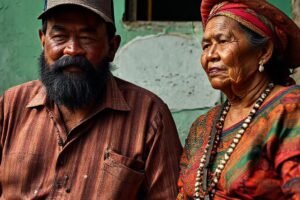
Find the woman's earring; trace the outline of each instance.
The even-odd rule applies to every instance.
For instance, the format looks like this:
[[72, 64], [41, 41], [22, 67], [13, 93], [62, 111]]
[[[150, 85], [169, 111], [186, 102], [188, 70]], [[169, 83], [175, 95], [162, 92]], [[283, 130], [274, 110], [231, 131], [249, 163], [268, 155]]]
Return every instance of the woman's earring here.
[[263, 72], [264, 70], [264, 64], [262, 59], [259, 63], [259, 69], [258, 67], [259, 72]]

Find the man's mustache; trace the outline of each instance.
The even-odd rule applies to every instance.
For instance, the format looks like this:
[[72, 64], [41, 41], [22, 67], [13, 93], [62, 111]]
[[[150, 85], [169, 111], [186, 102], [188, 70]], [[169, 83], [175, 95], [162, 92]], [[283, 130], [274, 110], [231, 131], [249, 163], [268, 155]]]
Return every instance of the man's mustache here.
[[82, 70], [84, 72], [95, 71], [94, 67], [93, 66], [85, 57], [81, 56], [73, 56], [75, 57], [69, 56], [63, 56], [53, 63], [50, 67], [50, 69], [56, 72], [61, 72], [66, 68], [70, 66], [75, 66]]

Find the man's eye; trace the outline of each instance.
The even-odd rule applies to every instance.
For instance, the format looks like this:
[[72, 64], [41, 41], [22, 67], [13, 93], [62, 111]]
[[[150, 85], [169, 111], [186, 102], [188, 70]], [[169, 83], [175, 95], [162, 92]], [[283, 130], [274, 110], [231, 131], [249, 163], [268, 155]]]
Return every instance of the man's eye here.
[[52, 38], [53, 40], [58, 41], [62, 41], [66, 39], [66, 36], [64, 35], [54, 35]]
[[81, 36], [80, 39], [85, 42], [95, 41], [95, 38], [90, 36]]

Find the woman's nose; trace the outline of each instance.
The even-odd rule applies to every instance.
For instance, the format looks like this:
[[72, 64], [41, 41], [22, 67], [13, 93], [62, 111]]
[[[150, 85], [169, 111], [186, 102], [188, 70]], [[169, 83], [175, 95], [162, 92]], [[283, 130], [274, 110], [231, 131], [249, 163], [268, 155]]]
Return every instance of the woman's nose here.
[[218, 57], [217, 49], [217, 45], [213, 44], [209, 49], [207, 53], [207, 59], [210, 60], [216, 60]]

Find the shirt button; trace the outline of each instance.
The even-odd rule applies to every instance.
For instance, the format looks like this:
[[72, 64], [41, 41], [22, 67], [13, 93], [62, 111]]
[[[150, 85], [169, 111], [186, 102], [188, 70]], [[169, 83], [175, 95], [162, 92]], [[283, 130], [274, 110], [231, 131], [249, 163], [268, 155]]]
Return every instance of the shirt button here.
[[70, 187], [69, 189], [68, 187], [65, 191], [67, 192], [65, 193], [70, 193], [71, 191]]
[[58, 161], [58, 165], [60, 166], [63, 166], [65, 162], [61, 159]]
[[65, 181], [67, 181], [69, 178], [69, 176], [67, 175], [64, 176]]
[[55, 184], [55, 188], [57, 189], [61, 189], [62, 188], [62, 184], [58, 181], [56, 181]]

